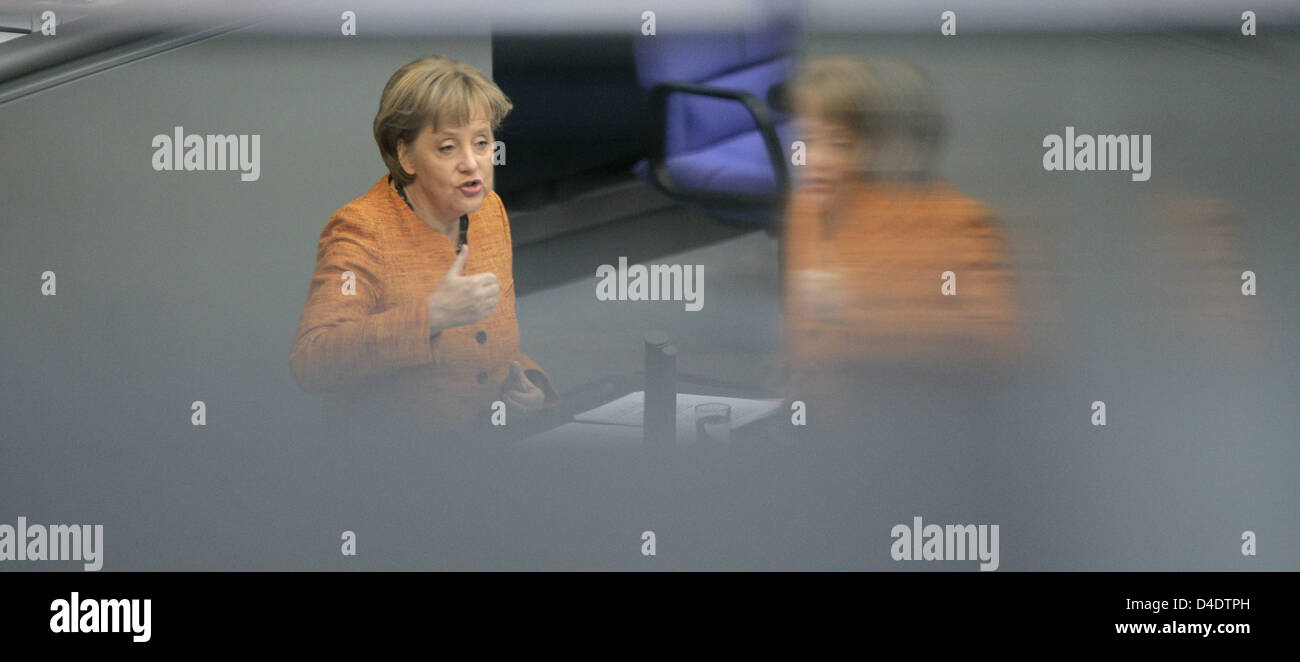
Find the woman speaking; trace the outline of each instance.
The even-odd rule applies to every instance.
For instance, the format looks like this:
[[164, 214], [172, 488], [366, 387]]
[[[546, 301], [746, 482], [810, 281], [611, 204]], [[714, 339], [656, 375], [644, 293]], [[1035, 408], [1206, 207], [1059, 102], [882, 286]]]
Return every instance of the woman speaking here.
[[521, 352], [515, 305], [510, 227], [502, 201], [492, 189], [494, 131], [512, 106], [501, 90], [475, 68], [443, 57], [424, 57], [399, 68], [385, 85], [373, 126], [374, 137], [388, 172], [365, 193], [336, 211], [320, 233], [315, 270], [290, 355], [290, 368], [299, 386], [309, 393], [324, 394], [332, 426], [345, 426], [351, 434], [377, 432], [373, 426], [397, 423], [433, 438], [468, 431], [493, 415], [508, 422], [553, 404], [559, 395], [538, 365]]

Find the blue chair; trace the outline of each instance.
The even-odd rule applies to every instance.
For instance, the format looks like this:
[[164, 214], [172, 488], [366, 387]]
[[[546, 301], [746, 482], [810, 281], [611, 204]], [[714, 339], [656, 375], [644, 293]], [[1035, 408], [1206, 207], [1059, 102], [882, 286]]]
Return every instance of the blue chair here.
[[649, 156], [633, 168], [638, 175], [675, 200], [705, 212], [725, 222], [776, 229], [790, 182], [787, 151], [794, 136], [791, 118], [768, 104], [794, 73], [799, 24], [793, 13], [778, 7], [753, 24], [723, 32], [710, 30], [639, 37], [636, 52], [638, 83], [648, 89], [653, 131]]

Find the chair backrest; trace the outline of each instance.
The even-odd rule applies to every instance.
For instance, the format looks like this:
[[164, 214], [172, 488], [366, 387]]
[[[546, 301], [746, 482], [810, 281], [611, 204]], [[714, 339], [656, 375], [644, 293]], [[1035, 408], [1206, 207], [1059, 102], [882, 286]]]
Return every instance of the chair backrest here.
[[[678, 81], [748, 92], [765, 101], [770, 88], [789, 79], [794, 69], [794, 54], [799, 45], [799, 24], [797, 5], [784, 1], [758, 2], [757, 20], [732, 28], [678, 31], [659, 23], [657, 35], [638, 38], [636, 46], [638, 83], [647, 90], [660, 82]], [[675, 93], [669, 100], [665, 131], [666, 140], [665, 151], [668, 155], [700, 149], [754, 128], [753, 118], [738, 102]]]

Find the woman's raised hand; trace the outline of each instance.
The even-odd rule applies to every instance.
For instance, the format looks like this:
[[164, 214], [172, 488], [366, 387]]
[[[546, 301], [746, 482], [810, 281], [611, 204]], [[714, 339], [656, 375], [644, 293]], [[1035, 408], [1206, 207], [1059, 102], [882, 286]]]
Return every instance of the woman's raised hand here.
[[845, 284], [840, 276], [834, 272], [827, 270], [806, 269], [796, 271], [793, 275], [794, 292], [801, 300], [806, 310], [821, 322], [837, 323], [846, 320], [847, 306], [851, 305]]
[[469, 246], [465, 243], [437, 288], [427, 299], [430, 323], [430, 335], [435, 334], [444, 329], [471, 324], [490, 316], [498, 305], [499, 285], [496, 275], [490, 272], [466, 275], [463, 271], [468, 258]]

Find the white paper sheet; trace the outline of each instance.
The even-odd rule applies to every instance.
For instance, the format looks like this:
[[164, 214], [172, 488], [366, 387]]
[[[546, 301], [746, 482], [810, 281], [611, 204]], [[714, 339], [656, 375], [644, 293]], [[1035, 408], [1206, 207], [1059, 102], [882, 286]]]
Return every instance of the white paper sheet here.
[[[694, 408], [699, 404], [719, 403], [731, 405], [731, 428], [735, 429], [770, 415], [777, 411], [782, 405], [781, 399], [752, 399], [677, 393], [676, 417], [677, 437], [681, 441], [695, 440]], [[641, 427], [643, 421], [644, 401], [644, 391], [637, 391], [575, 416], [574, 420], [578, 422]]]

